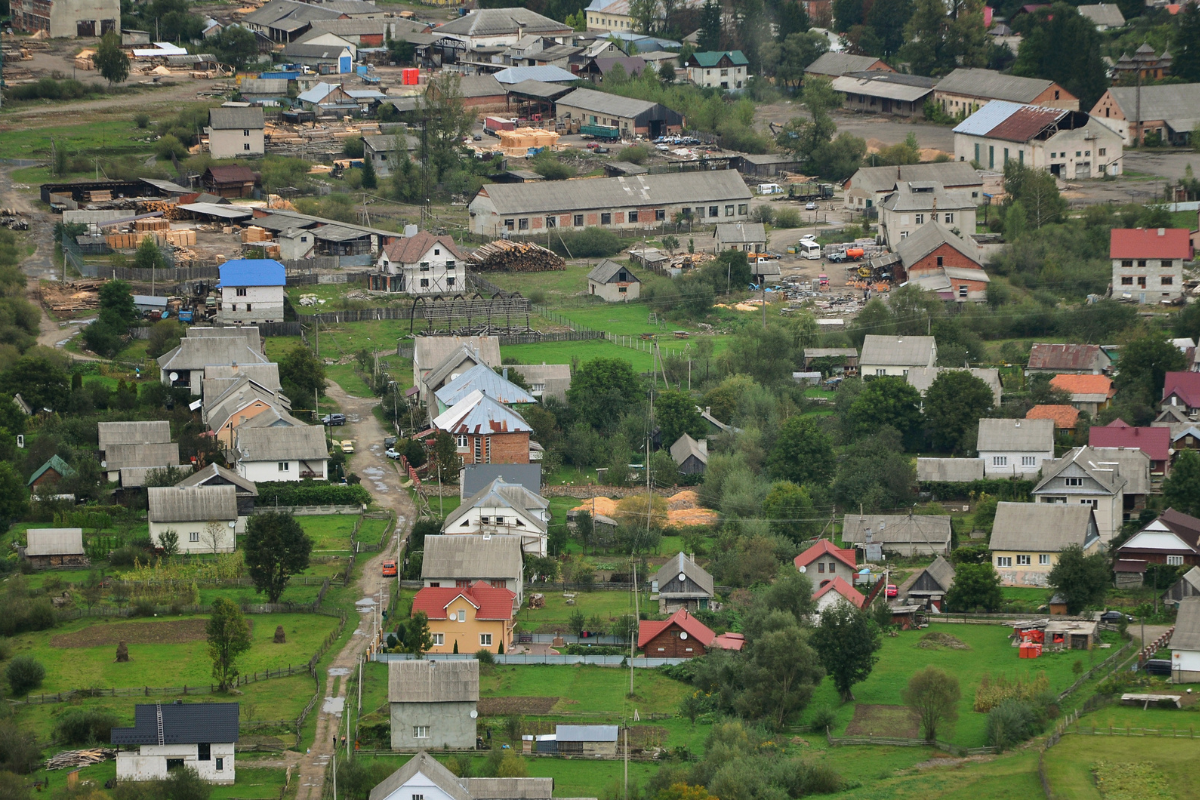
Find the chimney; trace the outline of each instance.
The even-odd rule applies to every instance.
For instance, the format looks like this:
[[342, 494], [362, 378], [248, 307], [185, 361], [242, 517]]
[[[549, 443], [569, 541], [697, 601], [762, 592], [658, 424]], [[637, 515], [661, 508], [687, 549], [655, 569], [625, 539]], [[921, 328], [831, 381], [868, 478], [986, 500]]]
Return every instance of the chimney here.
[[1158, 236], [1161, 237], [1165, 236], [1165, 228], [1160, 227], [1159, 229], [1158, 227]]

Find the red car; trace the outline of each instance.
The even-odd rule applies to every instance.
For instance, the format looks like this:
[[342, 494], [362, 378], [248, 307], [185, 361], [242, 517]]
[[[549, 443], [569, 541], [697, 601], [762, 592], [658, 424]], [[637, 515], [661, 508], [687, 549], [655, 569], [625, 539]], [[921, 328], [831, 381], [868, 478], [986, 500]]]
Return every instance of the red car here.
[[382, 575], [385, 577], [394, 577], [398, 575], [397, 562], [393, 560], [383, 561], [382, 568]]
[[896, 597], [898, 593], [898, 589], [896, 585], [888, 584], [885, 589], [886, 597], [891, 598]]

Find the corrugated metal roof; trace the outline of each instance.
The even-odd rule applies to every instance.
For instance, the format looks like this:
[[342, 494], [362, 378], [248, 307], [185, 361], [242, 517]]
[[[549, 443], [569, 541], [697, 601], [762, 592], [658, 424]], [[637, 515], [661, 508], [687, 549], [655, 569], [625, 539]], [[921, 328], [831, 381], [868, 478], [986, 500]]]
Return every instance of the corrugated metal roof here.
[[714, 582], [712, 576], [697, 564], [684, 553], [680, 552], [664, 564], [656, 574], [655, 579], [660, 590], [671, 581], [681, 574], [686, 576], [710, 597], [714, 594]]
[[498, 434], [520, 432], [531, 432], [532, 429], [519, 414], [477, 390], [463, 397], [460, 401], [433, 420], [433, 427], [451, 433]]
[[805, 68], [806, 73], [834, 76], [838, 76], [854, 72], [869, 71], [874, 67], [883, 63], [878, 57], [856, 55], [840, 52], [825, 52]]
[[538, 66], [531, 66], [511, 67], [492, 74], [496, 81], [503, 85], [515, 85], [527, 80], [533, 80], [545, 83], [570, 83], [578, 80], [578, 76], [557, 66], [549, 65], [542, 65]]
[[323, 428], [319, 426], [283, 427], [248, 428], [240, 427], [236, 429], [236, 448], [240, 461], [252, 462], [289, 461], [293, 460], [310, 461], [327, 460], [329, 456]]
[[550, 181], [533, 184], [489, 184], [480, 192], [489, 198], [497, 213], [502, 215], [543, 212], [556, 213], [601, 208], [639, 207], [728, 202], [750, 202], [751, 193], [738, 173], [734, 169], [676, 174], [643, 175], [615, 178], [599, 178], [576, 181]]
[[[390, 661], [388, 665], [388, 702], [395, 703], [477, 702], [479, 698], [479, 662], [474, 659], [435, 661], [423, 660]], [[432, 539], [456, 537], [428, 537]]]
[[179, 443], [167, 442], [165, 443], [133, 444], [110, 444], [105, 451], [104, 468], [108, 471], [116, 471], [126, 468], [152, 466], [160, 467], [179, 464]]
[[909, 268], [941, 246], [947, 244], [975, 264], [979, 263], [975, 253], [962, 238], [958, 236], [939, 222], [930, 222], [919, 227], [897, 245], [896, 251], [905, 267]]
[[1180, 600], [1175, 628], [1171, 638], [1170, 647], [1172, 651], [1200, 651], [1200, 597], [1186, 597]]
[[749, 244], [765, 244], [767, 240], [764, 223], [756, 223], [746, 222], [744, 223], [720, 223], [716, 226], [715, 237], [722, 244], [730, 243]]
[[539, 493], [541, 488], [541, 465], [536, 463], [529, 464], [465, 464], [460, 481], [462, 497], [471, 497], [499, 478], [507, 484], [519, 486], [534, 494]]
[[221, 205], [213, 203], [193, 203], [178, 205], [180, 209], [197, 214], [217, 217], [232, 220], [243, 220], [253, 216], [253, 210], [236, 207], [231, 205]]
[[[997, 71], [977, 68], [957, 68], [939, 81], [935, 88], [936, 92], [963, 95], [991, 100], [1007, 101], [1011, 103], [1030, 103], [1054, 84], [1052, 80], [1023, 77], [1001, 73]], [[1072, 95], [1061, 89], [1063, 99], [1074, 99]]]
[[689, 457], [694, 457], [703, 464], [707, 465], [708, 455], [706, 447], [702, 447], [700, 443], [685, 432], [677, 441], [670, 446], [669, 453], [676, 464], [681, 466]]
[[220, 279], [217, 288], [235, 287], [286, 286], [286, 271], [284, 265], [272, 259], [234, 259], [221, 264], [219, 268]]
[[[420, 336], [414, 340], [414, 362], [417, 369], [435, 371], [444, 366], [453, 367], [457, 364], [447, 364], [450, 358], [464, 348], [470, 354], [492, 367], [501, 366], [501, 357], [497, 336]], [[427, 377], [433, 377], [431, 372]]]
[[575, 108], [599, 114], [631, 119], [660, 108], [664, 111], [679, 116], [676, 112], [655, 102], [633, 98], [587, 89], [580, 88], [561, 98], [557, 102], [561, 112], [562, 107]]
[[148, 487], [148, 518], [150, 522], [179, 522], [232, 521], [237, 519], [236, 491], [232, 485], [221, 486], [177, 487]]
[[1089, 527], [1093, 513], [1092, 506], [1084, 504], [999, 502], [988, 549], [994, 551], [1059, 552], [1071, 545], [1087, 546], [1090, 542]]
[[[135, 709], [135, 728], [113, 728], [111, 732], [111, 743], [121, 745], [195, 744], [206, 743], [237, 743], [238, 737], [239, 703], [185, 703], [178, 702], [167, 704], [136, 704]], [[158, 720], [161, 714], [162, 740], [158, 737]]]
[[602, 284], [607, 284], [624, 272], [626, 282], [641, 282], [630, 269], [619, 263], [605, 258], [587, 274], [587, 279]]
[[472, 509], [484, 506], [511, 508], [515, 511], [520, 511], [543, 532], [546, 525], [532, 510], [543, 510], [548, 507], [548, 502], [539, 495], [519, 485], [507, 484], [501, 479], [496, 479], [475, 494], [460, 503], [459, 507], [447, 515], [442, 527], [443, 531], [449, 530], [452, 525], [467, 514]]
[[436, 28], [436, 32], [471, 37], [503, 36], [517, 34], [548, 34], [559, 33], [566, 35], [573, 33], [571, 27], [530, 10], [519, 8], [480, 9]]
[[908, 102], [916, 102], [933, 93], [933, 79], [925, 79], [928, 84], [887, 79], [898, 74], [881, 71], [868, 71], [870, 72], [836, 76], [832, 82], [832, 87], [835, 91]]
[[[1167, 120], [1175, 130], [1186, 130], [1190, 131], [1190, 127], [1184, 128], [1175, 126], [1179, 122], [1200, 118], [1200, 83], [1187, 83], [1170, 85], [1144, 86], [1140, 89], [1140, 109], [1142, 121]], [[1130, 122], [1136, 122], [1138, 103], [1138, 87], [1112, 87], [1107, 91], [1119, 107], [1124, 118]]]
[[1098, 345], [1082, 344], [1034, 343], [1031, 348], [1027, 365], [1029, 369], [1046, 371], [1061, 370], [1069, 371], [1094, 370], [1107, 366], [1109, 362]]
[[985, 475], [983, 458], [917, 458], [917, 482], [968, 482], [984, 479]]
[[98, 450], [103, 451], [113, 444], [141, 444], [170, 442], [170, 422], [163, 420], [151, 421], [111, 422], [98, 422]]
[[534, 404], [538, 400], [520, 387], [504, 378], [487, 365], [477, 364], [437, 391], [436, 396], [439, 401], [448, 406], [452, 406], [472, 392], [481, 391], [489, 397], [506, 405], [519, 404]]
[[1071, 112], [1065, 110], [1026, 105], [1021, 107], [989, 131], [987, 137], [1020, 143], [1026, 142], [1034, 138], [1047, 128], [1056, 124]]
[[169, 371], [202, 370], [209, 366], [251, 363], [268, 364], [268, 359], [249, 345], [246, 338], [240, 336], [195, 338], [190, 337], [182, 340], [179, 346], [158, 359], [158, 364], [161, 369]]
[[84, 551], [81, 528], [51, 528], [49, 529], [30, 529], [26, 531], [27, 543], [25, 550], [26, 556], [82, 555]]
[[1022, 107], [1022, 103], [1008, 102], [1001, 100], [993, 100], [960, 123], [953, 129], [953, 133], [960, 133], [968, 135], [985, 136], [995, 127]]
[[948, 161], [940, 163], [928, 163], [883, 167], [862, 167], [847, 182], [847, 188], [870, 193], [886, 192], [894, 187], [896, 183], [915, 181], [932, 181], [942, 184], [943, 188], [955, 189], [982, 187], [982, 179], [977, 171], [967, 162]]
[[934, 515], [845, 515], [843, 522], [842, 540], [848, 543], [866, 543], [866, 530], [871, 530], [872, 542], [886, 544], [926, 544], [949, 547], [951, 532], [950, 516]]
[[1118, 5], [1101, 3], [1092, 5], [1082, 5], [1075, 7], [1078, 12], [1098, 26], [1113, 27], [1121, 27], [1125, 25], [1126, 21]]
[[[452, 800], [476, 800], [461, 784], [462, 779], [457, 778], [443, 765], [425, 751], [420, 751], [403, 766], [398, 769], [371, 790], [368, 800], [387, 800], [397, 793], [406, 783], [419, 775], [436, 786]], [[389, 662], [389, 672], [392, 664], [403, 662]], [[457, 662], [440, 662], [444, 663], [459, 663]]]
[[618, 726], [612, 725], [556, 725], [556, 737], [558, 742], [616, 742], [618, 737]]
[[522, 555], [520, 538], [513, 536], [489, 536], [465, 534], [461, 535], [435, 535], [425, 537], [421, 576], [423, 580], [465, 580], [520, 579], [522, 572]]
[[119, 473], [119, 483], [122, 488], [139, 488], [145, 486], [150, 473], [162, 471], [171, 466], [175, 467], [181, 474], [189, 474], [192, 470], [192, 466], [188, 464], [133, 467], [120, 468]]

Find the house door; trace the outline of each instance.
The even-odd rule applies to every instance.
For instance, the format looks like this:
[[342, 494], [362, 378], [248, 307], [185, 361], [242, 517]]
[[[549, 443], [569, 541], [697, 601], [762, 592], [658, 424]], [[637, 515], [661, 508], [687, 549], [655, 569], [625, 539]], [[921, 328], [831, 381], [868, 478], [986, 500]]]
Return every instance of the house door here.
[[885, 97], [882, 101], [882, 113], [891, 113], [892, 107], [891, 100]]

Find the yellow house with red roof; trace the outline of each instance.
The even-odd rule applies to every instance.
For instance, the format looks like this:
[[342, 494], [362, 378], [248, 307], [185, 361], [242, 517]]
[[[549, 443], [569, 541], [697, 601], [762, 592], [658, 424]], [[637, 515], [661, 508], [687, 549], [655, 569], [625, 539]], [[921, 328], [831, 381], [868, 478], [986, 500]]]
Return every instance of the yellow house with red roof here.
[[428, 652], [435, 654], [474, 653], [483, 650], [498, 654], [510, 653], [513, 641], [515, 593], [508, 589], [492, 587], [480, 581], [469, 587], [427, 587], [418, 591], [413, 601], [412, 616], [422, 611], [426, 614], [433, 643]]

